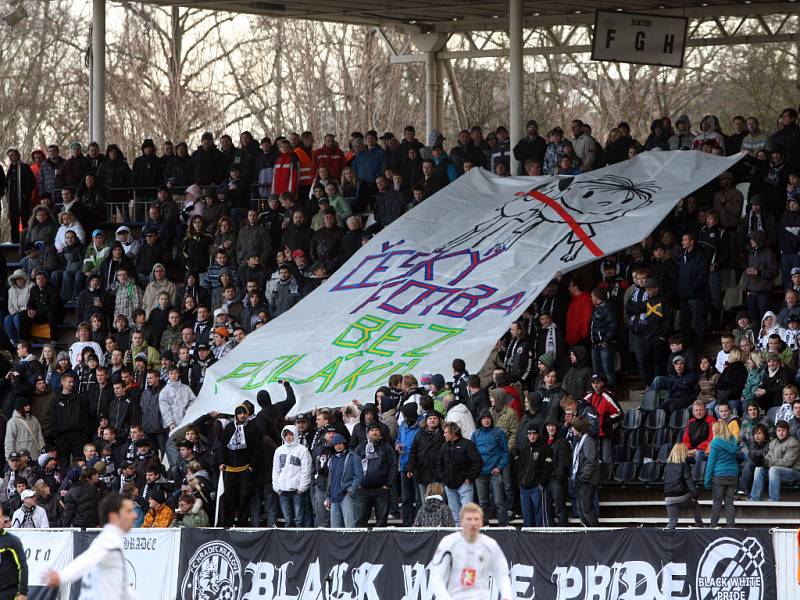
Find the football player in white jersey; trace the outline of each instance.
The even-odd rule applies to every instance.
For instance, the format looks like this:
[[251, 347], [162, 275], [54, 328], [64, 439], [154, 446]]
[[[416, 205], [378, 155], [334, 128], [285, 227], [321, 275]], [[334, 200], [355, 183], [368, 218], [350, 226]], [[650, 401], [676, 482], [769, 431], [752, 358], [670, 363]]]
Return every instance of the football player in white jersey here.
[[130, 587], [128, 583], [124, 553], [124, 536], [132, 527], [136, 518], [133, 501], [116, 494], [109, 494], [100, 502], [99, 511], [104, 527], [85, 552], [77, 557], [60, 572], [52, 570], [45, 575], [45, 584], [49, 587], [54, 588], [72, 582], [81, 580], [78, 600], [138, 600], [138, 596]]
[[490, 577], [494, 578], [494, 587], [500, 591], [500, 600], [512, 600], [512, 595], [508, 564], [504, 554], [495, 540], [480, 533], [483, 522], [483, 511], [476, 503], [468, 503], [463, 506], [460, 512], [461, 531], [449, 534], [440, 541], [432, 561], [429, 566], [431, 588], [437, 600], [489, 600]]

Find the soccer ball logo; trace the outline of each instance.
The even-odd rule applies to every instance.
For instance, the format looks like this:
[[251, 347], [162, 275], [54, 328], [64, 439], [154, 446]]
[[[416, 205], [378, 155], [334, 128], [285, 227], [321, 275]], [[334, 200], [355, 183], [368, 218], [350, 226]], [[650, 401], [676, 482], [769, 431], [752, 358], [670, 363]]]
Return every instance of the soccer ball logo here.
[[760, 542], [756, 538], [748, 537], [741, 541], [731, 538], [721, 538], [713, 542], [706, 550], [700, 560], [697, 573], [697, 600], [723, 600], [727, 599], [764, 600], [764, 584], [762, 568], [765, 562], [764, 551]]
[[181, 600], [239, 600], [242, 592], [242, 575], [241, 564], [234, 550], [228, 544], [214, 541], [206, 543], [198, 548], [191, 558], [181, 586]]

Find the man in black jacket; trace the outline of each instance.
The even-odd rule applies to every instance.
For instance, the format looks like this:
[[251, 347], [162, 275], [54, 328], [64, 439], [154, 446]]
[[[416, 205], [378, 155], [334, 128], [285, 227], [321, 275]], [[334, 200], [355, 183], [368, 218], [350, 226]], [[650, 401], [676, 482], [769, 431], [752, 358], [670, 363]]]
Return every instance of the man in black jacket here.
[[563, 434], [563, 426], [556, 419], [548, 418], [545, 424], [546, 443], [551, 450], [553, 462], [551, 477], [548, 488], [548, 495], [554, 509], [551, 514], [555, 516], [555, 522], [558, 526], [565, 527], [569, 526], [568, 515], [566, 507], [566, 500], [568, 492], [568, 482], [571, 474], [572, 464], [572, 449], [569, 442]]
[[680, 303], [680, 329], [684, 336], [698, 351], [702, 351], [704, 338], [706, 309], [706, 289], [708, 285], [708, 268], [705, 257], [697, 247], [694, 233], [688, 232], [682, 236], [681, 244], [683, 251], [678, 257], [678, 270], [677, 293]]
[[589, 433], [589, 424], [581, 417], [576, 417], [572, 422], [570, 427], [575, 441], [575, 446], [573, 452], [573, 465], [571, 476], [575, 482], [577, 503], [580, 520], [587, 527], [598, 527], [598, 522], [594, 502], [600, 476], [598, 447], [594, 439]]
[[617, 334], [617, 321], [614, 307], [607, 302], [607, 289], [598, 287], [591, 292], [593, 308], [590, 324], [590, 336], [592, 347], [592, 361], [594, 371], [603, 373], [606, 377], [608, 384], [612, 389], [616, 389], [616, 374], [614, 366], [614, 361], [618, 339]]
[[526, 161], [530, 159], [538, 160], [541, 165], [544, 161], [547, 145], [545, 139], [538, 134], [538, 123], [532, 119], [527, 121], [526, 128], [526, 136], [519, 141], [513, 150], [514, 157], [519, 163], [519, 168], [518, 175], [525, 175], [524, 166]]
[[353, 498], [357, 517], [356, 523], [358, 527], [366, 527], [369, 518], [374, 508], [377, 527], [385, 527], [388, 519], [390, 490], [397, 471], [395, 450], [383, 439], [379, 423], [371, 422], [367, 430], [367, 439], [360, 444], [355, 450], [356, 456], [367, 466], [363, 468], [363, 475], [360, 485]]
[[50, 283], [48, 274], [42, 270], [36, 272], [35, 279], [36, 285], [31, 288], [26, 312], [21, 315], [20, 339], [30, 339], [31, 324], [49, 323], [52, 338], [56, 336], [57, 327], [61, 320], [61, 313], [59, 291]]
[[205, 132], [201, 138], [201, 144], [192, 154], [190, 160], [191, 176], [192, 182], [202, 186], [209, 186], [219, 184], [224, 176], [224, 159], [222, 153], [214, 143], [213, 133]]
[[17, 148], [10, 148], [7, 153], [10, 162], [5, 180], [5, 191], [8, 201], [11, 238], [13, 243], [19, 243], [20, 239], [19, 224], [21, 219], [23, 229], [26, 229], [31, 215], [31, 199], [36, 183], [35, 178], [30, 166], [21, 160], [21, 156]]
[[85, 398], [81, 398], [75, 393], [76, 377], [72, 371], [66, 371], [61, 377], [62, 392], [55, 405], [56, 446], [58, 453], [59, 464], [63, 469], [69, 462], [71, 456], [82, 456], [82, 446], [88, 439], [88, 432], [93, 424], [89, 421], [88, 408]]
[[425, 416], [424, 427], [420, 427], [413, 440], [405, 472], [405, 476], [410, 479], [414, 479], [418, 487], [420, 497], [425, 498], [428, 484], [441, 481], [441, 476], [439, 470], [441, 448], [444, 442], [441, 426], [442, 416], [438, 411], [430, 411]]
[[512, 451], [513, 458], [516, 463], [524, 527], [545, 527], [549, 525], [547, 489], [553, 472], [553, 455], [551, 449], [543, 438], [537, 426], [533, 425], [526, 427], [527, 443], [521, 446], [515, 445]]
[[225, 493], [222, 497], [223, 507], [223, 522], [226, 527], [247, 525], [252, 489], [252, 465], [253, 455], [260, 446], [258, 429], [254, 421], [250, 421], [248, 407], [243, 404], [236, 407], [234, 420], [228, 422], [220, 437], [220, 472], [224, 475]]
[[456, 526], [458, 526], [461, 507], [465, 504], [473, 502], [475, 480], [480, 476], [483, 466], [483, 461], [474, 443], [462, 437], [460, 428], [457, 424], [447, 422], [444, 426], [444, 443], [441, 449], [439, 467], [442, 483], [444, 483], [449, 505], [453, 513]]
[[107, 415], [109, 424], [118, 431], [127, 431], [132, 423], [141, 423], [141, 413], [138, 400], [132, 398], [127, 394], [125, 382], [118, 381], [113, 384], [114, 397], [109, 402]]
[[522, 323], [518, 321], [511, 324], [509, 331], [510, 335], [509, 341], [505, 343], [503, 359], [503, 365], [506, 372], [511, 378], [512, 383], [519, 383], [523, 389], [527, 389], [530, 384], [530, 380], [533, 367], [533, 357], [529, 343]]
[[640, 362], [643, 372], [643, 384], [648, 386], [652, 383], [654, 376], [664, 376], [668, 353], [667, 339], [672, 329], [672, 315], [667, 296], [661, 291], [658, 280], [649, 277], [643, 282], [646, 293], [645, 299], [642, 303], [636, 335], [637, 358]]

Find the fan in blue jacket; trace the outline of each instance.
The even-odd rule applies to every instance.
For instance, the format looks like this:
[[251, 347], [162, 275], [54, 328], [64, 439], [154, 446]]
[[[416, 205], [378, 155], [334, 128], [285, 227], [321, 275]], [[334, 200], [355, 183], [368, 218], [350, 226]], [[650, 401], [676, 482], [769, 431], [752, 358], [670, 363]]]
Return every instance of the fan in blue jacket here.
[[[509, 449], [507, 440], [503, 431], [495, 426], [493, 418], [489, 410], [484, 409], [481, 413], [479, 419], [480, 427], [472, 434], [472, 440], [483, 460], [483, 467], [480, 476], [489, 476], [495, 468], [502, 471], [509, 463]], [[489, 426], [485, 425], [488, 418]]]

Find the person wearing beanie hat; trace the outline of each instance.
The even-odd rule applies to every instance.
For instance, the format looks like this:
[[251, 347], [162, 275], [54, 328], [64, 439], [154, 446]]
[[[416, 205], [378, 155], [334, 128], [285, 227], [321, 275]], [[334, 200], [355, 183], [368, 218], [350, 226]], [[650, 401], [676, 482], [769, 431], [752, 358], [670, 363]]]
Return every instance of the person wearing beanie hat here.
[[543, 373], [551, 370], [555, 368], [555, 359], [553, 355], [549, 353], [544, 353], [539, 356], [537, 360], [539, 372]]
[[430, 411], [423, 415], [423, 420], [420, 421], [418, 433], [415, 435], [404, 471], [404, 476], [409, 479], [413, 479], [418, 488], [417, 500], [421, 499], [424, 495], [428, 484], [440, 481], [439, 464], [441, 449], [444, 442], [442, 427], [442, 415], [435, 411]]
[[211, 341], [211, 351], [215, 359], [216, 360], [220, 360], [232, 350], [233, 346], [229, 337], [230, 334], [227, 328], [223, 326], [219, 326], [212, 330]]
[[249, 514], [250, 496], [252, 492], [252, 469], [251, 464], [254, 459], [254, 454], [259, 447], [255, 422], [250, 419], [250, 409], [243, 403], [235, 408], [234, 419], [226, 425], [220, 437], [220, 469], [224, 478], [225, 492], [222, 498], [223, 506], [224, 526], [228, 527], [233, 525], [244, 526], [247, 522]]
[[23, 396], [17, 396], [14, 405], [15, 410], [7, 424], [4, 449], [7, 456], [14, 451], [28, 450], [30, 456], [37, 456], [40, 449], [44, 446], [45, 442], [40, 424], [37, 418], [30, 414], [31, 408], [31, 401]]
[[446, 392], [445, 381], [443, 374], [435, 374], [430, 377], [429, 390], [434, 402], [434, 408], [441, 413], [445, 412], [444, 402], [443, 399]]
[[383, 432], [387, 427], [376, 420], [366, 423], [366, 439], [353, 450], [355, 454], [361, 462], [363, 470], [363, 476], [360, 480], [360, 487], [355, 499], [356, 511], [356, 526], [365, 527], [373, 509], [375, 513], [376, 527], [385, 527], [388, 519], [390, 495], [389, 491], [397, 474], [397, 459], [391, 438], [384, 437]]
[[149, 509], [144, 518], [142, 528], [165, 528], [173, 525], [174, 513], [172, 509], [166, 503], [166, 493], [161, 487], [157, 487], [149, 491], [148, 500]]

